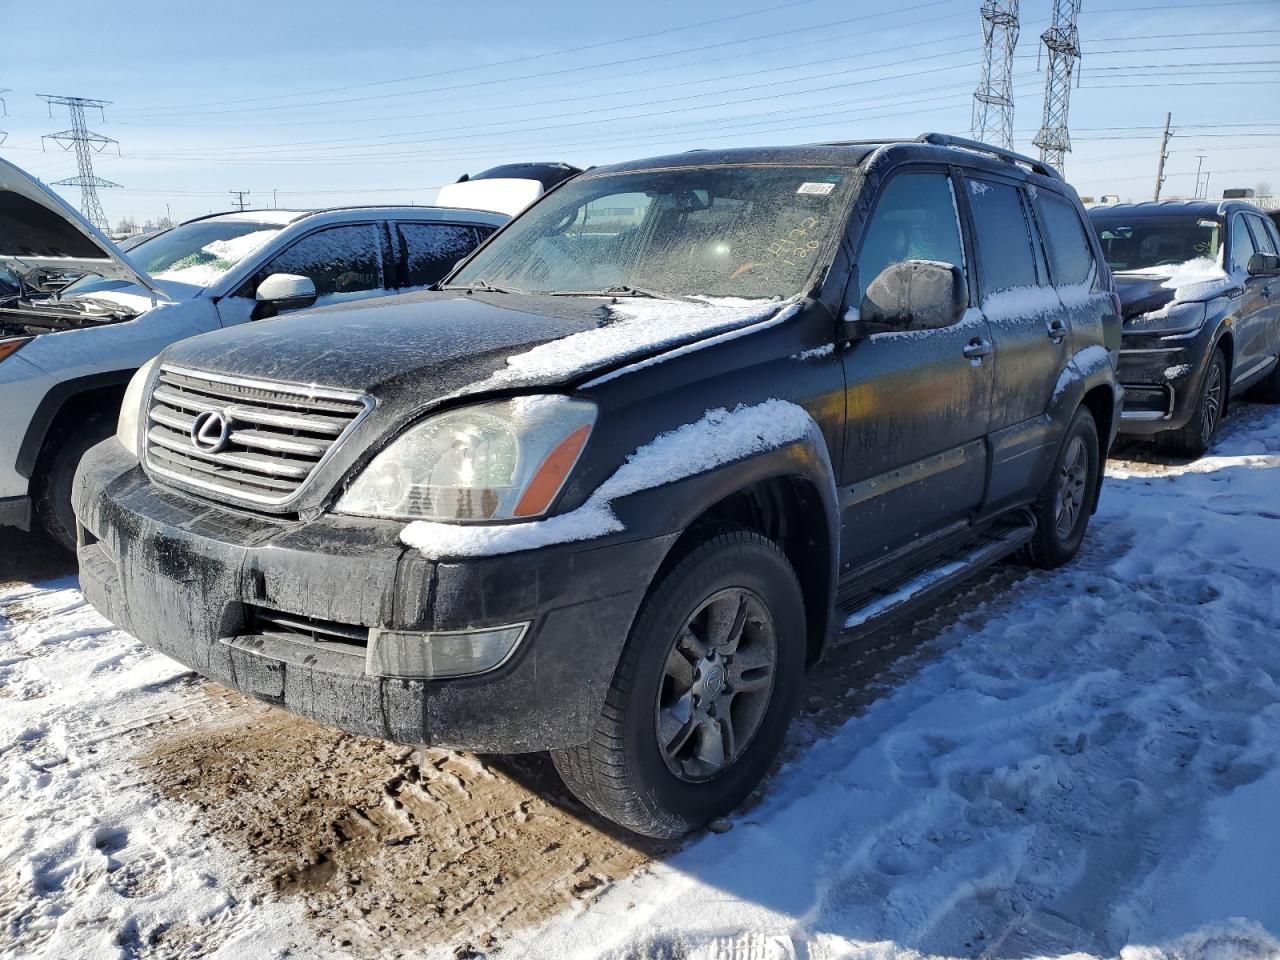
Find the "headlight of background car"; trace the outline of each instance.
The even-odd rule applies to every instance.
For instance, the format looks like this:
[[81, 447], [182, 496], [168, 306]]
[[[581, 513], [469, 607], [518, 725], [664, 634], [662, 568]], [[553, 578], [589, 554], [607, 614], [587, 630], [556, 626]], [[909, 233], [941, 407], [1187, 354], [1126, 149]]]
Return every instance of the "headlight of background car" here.
[[135, 458], [139, 457], [138, 433], [140, 420], [144, 415], [145, 387], [158, 358], [153, 358], [141, 367], [133, 376], [127, 386], [121, 406], [117, 425], [116, 440]]
[[1203, 302], [1173, 303], [1166, 308], [1133, 318], [1124, 323], [1123, 334], [1140, 335], [1148, 334], [1163, 335], [1193, 332], [1203, 326], [1207, 313], [1207, 304]]
[[560, 396], [533, 396], [471, 406], [434, 416], [408, 429], [372, 460], [340, 498], [336, 508], [339, 513], [385, 518], [449, 521], [482, 521], [538, 517], [547, 511], [578, 459], [596, 419], [595, 404]]

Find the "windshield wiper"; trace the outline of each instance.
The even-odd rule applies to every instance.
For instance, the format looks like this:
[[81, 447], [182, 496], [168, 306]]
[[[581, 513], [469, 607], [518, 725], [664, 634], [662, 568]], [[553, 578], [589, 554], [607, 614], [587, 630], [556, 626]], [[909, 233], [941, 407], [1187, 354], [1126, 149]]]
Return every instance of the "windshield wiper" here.
[[479, 279], [466, 283], [457, 283], [441, 286], [442, 290], [465, 289], [468, 293], [478, 290], [482, 292], [491, 293], [522, 295], [527, 293], [524, 291], [495, 285], [483, 279]]
[[690, 297], [653, 290], [648, 288], [625, 284], [621, 284], [595, 291], [550, 291], [551, 296], [585, 296], [640, 297], [664, 300], [676, 300], [689, 303], [704, 303]]

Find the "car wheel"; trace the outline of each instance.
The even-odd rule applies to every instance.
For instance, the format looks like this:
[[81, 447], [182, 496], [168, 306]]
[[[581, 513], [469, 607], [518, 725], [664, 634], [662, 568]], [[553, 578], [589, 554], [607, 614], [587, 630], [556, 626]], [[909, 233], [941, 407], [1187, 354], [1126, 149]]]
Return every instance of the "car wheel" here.
[[553, 762], [569, 789], [591, 809], [635, 832], [656, 838], [676, 838], [740, 804], [765, 774], [778, 751], [794, 711], [803, 674], [806, 614], [795, 570], [775, 543], [751, 531], [732, 528], [711, 531], [660, 577], [642, 603], [590, 742], [552, 752]]
[[114, 420], [106, 416], [91, 416], [49, 443], [37, 466], [36, 476], [37, 480], [34, 504], [37, 516], [48, 535], [57, 543], [73, 553], [76, 546], [76, 528], [71, 496], [73, 479], [80, 460], [89, 449], [111, 436], [114, 430]]
[[1280, 362], [1277, 362], [1267, 376], [1246, 391], [1246, 399], [1255, 402], [1273, 404], [1280, 403]]
[[1076, 413], [1064, 437], [1050, 477], [1032, 508], [1036, 521], [1036, 533], [1021, 553], [1023, 561], [1044, 569], [1053, 569], [1066, 563], [1076, 554], [1084, 538], [1096, 501], [1101, 466], [1097, 428], [1091, 412], [1082, 406]]
[[1215, 349], [1205, 373], [1195, 411], [1187, 424], [1177, 430], [1165, 431], [1156, 435], [1155, 440], [1156, 447], [1159, 452], [1179, 457], [1195, 458], [1204, 455], [1216, 439], [1226, 407], [1229, 386], [1227, 361], [1222, 351]]

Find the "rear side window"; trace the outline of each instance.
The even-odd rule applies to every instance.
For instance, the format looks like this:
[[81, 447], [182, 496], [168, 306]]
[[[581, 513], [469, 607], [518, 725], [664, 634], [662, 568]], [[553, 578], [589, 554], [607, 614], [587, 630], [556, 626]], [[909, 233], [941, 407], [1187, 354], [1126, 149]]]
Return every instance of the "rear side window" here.
[[440, 281], [458, 261], [476, 247], [480, 240], [479, 232], [472, 226], [447, 224], [401, 223], [397, 225], [404, 268], [404, 287], [426, 286]]
[[1095, 261], [1088, 235], [1075, 206], [1065, 199], [1046, 191], [1040, 191], [1035, 199], [1035, 205], [1050, 262], [1050, 268], [1055, 285], [1061, 286], [1083, 284], [1091, 281], [1095, 272]]
[[861, 302], [867, 288], [884, 269], [896, 263], [911, 259], [939, 261], [964, 269], [965, 260], [950, 177], [940, 172], [904, 173], [892, 179], [885, 188], [867, 225], [857, 263], [859, 287], [855, 304]]
[[1230, 264], [1229, 271], [1233, 273], [1242, 273], [1247, 271], [1248, 263], [1255, 251], [1252, 240], [1243, 215], [1237, 214], [1231, 219], [1232, 227], [1229, 239], [1230, 249]]
[[321, 302], [344, 299], [343, 295], [358, 295], [383, 288], [381, 247], [378, 228], [372, 224], [338, 226], [320, 230], [300, 240], [271, 261], [255, 278], [255, 286], [272, 273], [283, 273], [309, 277], [314, 283]]
[[1029, 227], [1019, 190], [1015, 186], [993, 181], [966, 179], [979, 252], [984, 295], [990, 295], [1010, 288], [1035, 286], [1037, 282], [1035, 259]]

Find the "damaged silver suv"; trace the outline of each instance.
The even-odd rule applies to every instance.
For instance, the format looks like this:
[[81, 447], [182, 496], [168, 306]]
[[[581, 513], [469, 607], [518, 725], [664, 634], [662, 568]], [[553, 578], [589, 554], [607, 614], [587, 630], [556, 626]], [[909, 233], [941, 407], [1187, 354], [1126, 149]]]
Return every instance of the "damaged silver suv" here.
[[1121, 331], [1111, 279], [1075, 193], [1050, 167], [985, 145], [930, 134], [917, 140], [704, 151], [592, 169], [543, 196], [465, 261], [436, 291], [304, 312], [254, 331], [225, 330], [173, 345], [131, 381], [115, 436], [84, 458], [75, 489], [82, 588], [95, 608], [152, 647], [249, 694], [349, 731], [399, 741], [489, 752], [550, 751], [563, 780], [589, 807], [644, 835], [676, 836], [740, 804], [776, 758], [809, 665], [1011, 553], [1044, 568], [1068, 562], [1083, 541], [1121, 409], [1113, 358]]

